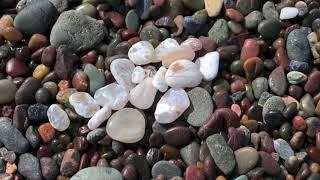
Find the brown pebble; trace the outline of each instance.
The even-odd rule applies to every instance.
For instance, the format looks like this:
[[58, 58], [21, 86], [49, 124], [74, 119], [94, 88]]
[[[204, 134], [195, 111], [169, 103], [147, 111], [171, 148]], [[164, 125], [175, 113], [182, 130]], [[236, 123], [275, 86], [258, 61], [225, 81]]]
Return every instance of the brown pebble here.
[[54, 66], [56, 55], [56, 48], [53, 46], [49, 46], [45, 48], [44, 48], [42, 53], [41, 56], [41, 63], [47, 66], [52, 68]]
[[318, 92], [319, 92], [320, 88], [320, 83], [318, 83], [320, 80], [320, 71], [315, 71], [311, 73], [308, 77], [308, 79], [304, 87], [304, 90], [308, 93], [314, 94]]
[[0, 27], [0, 35], [1, 35], [7, 40], [14, 43], [19, 42], [22, 40], [23, 36], [19, 31], [12, 27], [6, 27], [2, 29]]
[[243, 66], [243, 68], [245, 72], [246, 76], [248, 80], [252, 80], [258, 76], [261, 72], [263, 69], [263, 62], [260, 58], [256, 57], [251, 57], [253, 58], [248, 58], [245, 62]]
[[260, 141], [260, 150], [263, 151], [270, 153], [272, 153], [274, 151], [273, 140], [267, 132], [263, 131], [261, 131], [260, 133], [259, 131]]
[[164, 141], [163, 136], [161, 133], [158, 132], [154, 132], [150, 135], [149, 140], [149, 146], [152, 148], [160, 148], [163, 144]]
[[177, 147], [178, 146], [182, 146], [186, 145], [190, 142], [191, 136], [191, 134], [189, 128], [185, 127], [175, 127], [168, 129], [163, 135], [165, 142], [170, 145]]
[[318, 163], [320, 163], [320, 150], [314, 147], [313, 147], [309, 150], [308, 154], [312, 160]]
[[42, 141], [45, 143], [49, 143], [53, 138], [55, 135], [55, 130], [50, 123], [45, 123], [41, 125], [40, 125], [38, 129], [38, 131]]
[[15, 163], [11, 163], [7, 162], [6, 167], [6, 173], [8, 174], [12, 174], [16, 172], [17, 171], [17, 167]]
[[37, 157], [39, 158], [44, 157], [48, 157], [52, 156], [52, 151], [49, 145], [43, 145], [39, 147], [37, 151]]
[[204, 173], [202, 169], [199, 168], [195, 165], [192, 165], [188, 166], [185, 172], [185, 180], [205, 180], [206, 178]]
[[240, 59], [245, 61], [250, 58], [254, 57], [258, 57], [260, 50], [259, 43], [258, 45], [257, 40], [253, 39], [246, 39], [242, 48], [241, 52]]
[[207, 179], [208, 180], [214, 180], [216, 177], [216, 166], [214, 161], [212, 157], [211, 156], [207, 156], [204, 160], [203, 165], [204, 172]]
[[86, 139], [86, 137], [82, 136], [78, 136], [74, 138], [73, 143], [75, 149], [79, 151], [83, 151], [87, 149], [88, 147], [88, 143]]
[[290, 85], [288, 89], [288, 91], [289, 95], [296, 99], [296, 100], [300, 100], [304, 94], [304, 92], [303, 88], [297, 85]]
[[163, 145], [160, 149], [161, 153], [162, 153], [165, 160], [174, 159], [178, 159], [180, 157], [180, 153], [179, 150], [172, 146], [168, 145]]
[[68, 177], [73, 175], [78, 171], [80, 162], [80, 154], [77, 150], [73, 149], [68, 149], [65, 153], [61, 164], [60, 169], [61, 174]]
[[47, 46], [49, 43], [49, 42], [46, 36], [45, 36], [41, 34], [36, 34], [32, 35], [32, 36], [29, 41], [28, 46], [31, 50], [36, 50], [43, 47]]
[[59, 168], [56, 163], [52, 158], [46, 157], [44, 157], [40, 159], [41, 169], [43, 177], [45, 177], [46, 180], [55, 180], [59, 173]]
[[227, 17], [236, 22], [240, 22], [243, 21], [244, 18], [242, 14], [237, 10], [232, 8], [228, 8], [227, 10], [226, 8], [225, 14]]
[[127, 164], [127, 165], [123, 167], [125, 168], [123, 168], [121, 173], [123, 177], [127, 180], [136, 180], [138, 177], [138, 175], [135, 167], [131, 164]]
[[7, 15], [3, 15], [0, 20], [0, 27], [11, 27], [15, 26], [13, 25], [14, 21], [12, 17], [13, 16]]
[[81, 155], [80, 163], [79, 166], [79, 170], [83, 169], [89, 166], [89, 158], [87, 154], [85, 153]]
[[80, 59], [83, 64], [95, 64], [96, 61], [98, 57], [97, 52], [95, 50], [91, 50], [93, 51], [90, 51]]
[[88, 80], [89, 82], [87, 74], [82, 71], [79, 71], [73, 76], [72, 81], [72, 85], [77, 91], [81, 91], [86, 92], [88, 88], [89, 85]]
[[275, 54], [274, 61], [275, 61], [277, 65], [281, 66], [285, 69], [287, 69], [289, 65], [289, 59], [287, 55], [286, 51], [283, 47], [279, 47], [276, 52]]
[[234, 59], [238, 54], [240, 50], [239, 46], [237, 45], [228, 45], [226, 46], [222, 46], [218, 48], [217, 47], [217, 51], [219, 54], [221, 59], [227, 60], [229, 61], [233, 61]]
[[261, 167], [263, 167], [265, 171], [265, 173], [272, 176], [276, 176], [280, 174], [280, 167], [279, 165], [270, 154], [263, 151], [259, 151], [260, 161]]
[[25, 63], [21, 60], [16, 58], [13, 58], [9, 60], [6, 65], [6, 72], [9, 76], [16, 77], [26, 76], [29, 72], [29, 69]]

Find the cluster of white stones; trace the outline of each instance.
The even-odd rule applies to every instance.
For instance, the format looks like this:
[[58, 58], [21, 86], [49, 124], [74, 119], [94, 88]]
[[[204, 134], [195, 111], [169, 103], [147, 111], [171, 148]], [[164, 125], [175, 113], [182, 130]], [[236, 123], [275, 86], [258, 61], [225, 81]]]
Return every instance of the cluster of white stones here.
[[[211, 52], [202, 57], [195, 59], [195, 52], [202, 49], [201, 41], [195, 38], [190, 38], [180, 44], [175, 40], [170, 38], [161, 42], [155, 49], [149, 41], [141, 41], [133, 45], [128, 52], [129, 59], [121, 58], [113, 60], [110, 66], [110, 70], [113, 76], [116, 81], [101, 88], [96, 91], [93, 98], [90, 94], [83, 92], [78, 92], [74, 93], [69, 97], [69, 101], [79, 115], [86, 118], [91, 118], [88, 122], [88, 127], [92, 130], [98, 128], [107, 120], [106, 130], [109, 136], [118, 141], [125, 143], [134, 143], [139, 141], [143, 138], [145, 131], [145, 116], [142, 110], [149, 109], [154, 103], [157, 91], [164, 93], [164, 94], [157, 103], [154, 115], [157, 122], [164, 124], [173, 122], [183, 114], [190, 105], [190, 101], [188, 95], [184, 89], [198, 86], [202, 80], [211, 81], [217, 76], [219, 64], [219, 52]], [[65, 111], [57, 105], [51, 105], [48, 111], [49, 122], [58, 130], [62, 131], [68, 128], [70, 121]], [[161, 63], [163, 65], [156, 71], [142, 66], [152, 63]], [[136, 108], [125, 108], [128, 102]], [[112, 110], [116, 111], [112, 115]]]

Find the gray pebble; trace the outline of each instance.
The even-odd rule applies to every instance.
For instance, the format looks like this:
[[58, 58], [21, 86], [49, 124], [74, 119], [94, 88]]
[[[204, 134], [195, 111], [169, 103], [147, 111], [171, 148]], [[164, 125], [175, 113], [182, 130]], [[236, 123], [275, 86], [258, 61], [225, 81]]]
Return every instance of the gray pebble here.
[[40, 166], [39, 159], [31, 154], [30, 153], [26, 153], [21, 155], [20, 155], [19, 159], [18, 168], [19, 173], [25, 177], [32, 180], [42, 180], [42, 176]]

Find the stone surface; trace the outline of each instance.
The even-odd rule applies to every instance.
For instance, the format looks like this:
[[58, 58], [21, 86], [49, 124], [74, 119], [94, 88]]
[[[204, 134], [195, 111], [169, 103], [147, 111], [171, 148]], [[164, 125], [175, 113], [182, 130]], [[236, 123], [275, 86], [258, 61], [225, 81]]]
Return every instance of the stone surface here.
[[263, 93], [268, 91], [269, 86], [268, 85], [268, 80], [266, 78], [262, 77], [259, 77], [255, 79], [252, 83], [252, 87], [254, 95], [256, 99], [259, 99]]
[[195, 57], [195, 53], [191, 47], [187, 46], [183, 46], [171, 47], [175, 45], [170, 42], [169, 40], [169, 43], [160, 44], [156, 49], [157, 61], [161, 61], [163, 66], [167, 68], [173, 63], [178, 60], [187, 60], [192, 61]]
[[55, 180], [57, 177], [59, 173], [59, 168], [54, 159], [48, 157], [44, 157], [40, 159], [40, 162], [42, 174], [44, 179], [49, 180]]
[[279, 15], [276, 9], [274, 2], [270, 1], [266, 1], [268, 2], [264, 3], [262, 10], [263, 14], [263, 16], [267, 19], [279, 19]]
[[89, 179], [106, 180], [123, 180], [123, 178], [119, 171], [116, 169], [108, 167], [89, 167], [79, 171], [69, 179], [72, 180], [85, 180]]
[[144, 114], [136, 109], [130, 108], [125, 108], [118, 111], [111, 116], [108, 121], [106, 129], [108, 134], [111, 138], [124, 143], [133, 143], [137, 142], [143, 138], [145, 132], [145, 128], [146, 124]]
[[151, 171], [153, 178], [155, 178], [159, 175], [161, 175], [161, 174], [165, 176], [165, 178], [170, 179], [175, 176], [179, 176], [181, 175], [181, 171], [178, 166], [177, 166], [174, 164], [163, 160], [158, 162], [153, 166]]
[[279, 155], [282, 159], [287, 160], [290, 158], [288, 157], [294, 156], [294, 152], [290, 146], [285, 140], [281, 139], [278, 139], [274, 140], [274, 148], [275, 150]]
[[211, 98], [209, 93], [204, 89], [199, 87], [197, 87], [187, 92], [188, 95], [191, 103], [189, 108], [184, 112], [184, 116], [189, 124], [193, 125], [191, 126], [199, 127], [203, 125], [211, 115], [213, 111], [214, 106]]
[[298, 14], [299, 12], [298, 8], [294, 7], [285, 7], [281, 9], [280, 15], [280, 19], [283, 20], [295, 18]]
[[77, 114], [81, 115], [83, 117], [87, 118], [91, 118], [100, 108], [100, 107], [96, 102], [88, 93], [82, 92], [75, 92], [77, 93], [73, 93], [69, 98], [69, 101], [70, 103], [74, 108]]
[[202, 79], [202, 75], [199, 70], [198, 65], [197, 65], [190, 61], [186, 60], [178, 60], [171, 64], [168, 69], [165, 75], [165, 80], [166, 82], [170, 87], [177, 88], [194, 87], [200, 84]]
[[307, 93], [307, 94], [304, 95], [300, 100], [300, 110], [303, 111], [304, 115], [304, 116], [309, 117], [313, 116], [315, 111], [315, 107], [313, 99], [311, 95]]
[[69, 118], [66, 112], [57, 104], [52, 104], [49, 108], [47, 112], [48, 119], [50, 123], [56, 130], [60, 131], [64, 131], [69, 127], [70, 123], [70, 122]]
[[27, 152], [29, 148], [29, 144], [26, 138], [22, 135], [20, 131], [12, 126], [11, 120], [6, 118], [0, 118], [0, 142], [4, 144], [4, 145], [8, 150], [13, 151], [17, 153], [22, 153]]
[[152, 78], [149, 77], [143, 80], [143, 81], [130, 91], [129, 96], [129, 100], [131, 104], [137, 108], [142, 109], [147, 109], [151, 107], [154, 101], [157, 91], [157, 90], [152, 84]]
[[0, 104], [5, 104], [10, 102], [14, 100], [16, 91], [17, 91], [17, 86], [11, 81], [7, 79], [3, 79], [1, 80], [0, 81]]
[[207, 81], [211, 81], [216, 78], [217, 74], [218, 76], [219, 62], [219, 53], [217, 52], [211, 52], [209, 53], [208, 53], [204, 56], [197, 59], [195, 63], [199, 66], [200, 71], [203, 76], [203, 79]]
[[94, 95], [97, 90], [102, 87], [106, 84], [106, 81], [104, 73], [96, 68], [96, 67], [91, 64], [87, 64], [84, 69], [84, 71], [87, 75], [89, 80], [89, 91], [91, 95]]
[[167, 91], [161, 98], [157, 104], [156, 109], [154, 113], [156, 121], [162, 124], [165, 124], [170, 123], [174, 121], [183, 114], [184, 111], [190, 106], [190, 102], [189, 98], [187, 94], [183, 89], [177, 88], [178, 89], [172, 88]]
[[[62, 13], [57, 20], [51, 31], [50, 40], [51, 44], [57, 47], [63, 44], [67, 45], [67, 47], [73, 51], [84, 51], [93, 48], [100, 43], [105, 36], [106, 31], [102, 24], [99, 23], [94, 19], [88, 16], [86, 16], [74, 10], [70, 10]], [[83, 29], [83, 27], [87, 27], [87, 29]]]
[[129, 58], [134, 64], [139, 65], [143, 65], [148, 64], [153, 62], [157, 62], [155, 51], [151, 43], [147, 41], [139, 41], [139, 42], [135, 44], [129, 49], [128, 56]]
[[296, 71], [290, 71], [287, 75], [287, 79], [290, 84], [299, 84], [305, 82], [308, 78], [304, 73]]
[[287, 82], [286, 75], [282, 66], [280, 66], [273, 70], [269, 76], [268, 82], [269, 84], [270, 89], [276, 94], [280, 96], [284, 95], [287, 89], [288, 84]]
[[268, 153], [263, 151], [259, 151], [260, 161], [261, 166], [264, 170], [266, 174], [273, 176], [275, 176], [279, 175], [281, 171], [280, 170], [280, 166], [277, 161], [273, 158], [271, 154]]
[[135, 67], [133, 63], [130, 60], [126, 59], [117, 59], [113, 60], [110, 66], [110, 70], [113, 76], [119, 85], [121, 85], [130, 90], [135, 86], [133, 82], [131, 80], [132, 74]]
[[205, 6], [206, 11], [207, 10], [209, 18], [210, 17], [214, 17], [218, 16], [220, 12], [223, 5], [224, 0], [204, 0]]
[[234, 153], [237, 164], [239, 174], [244, 174], [255, 167], [259, 159], [259, 155], [255, 148], [249, 147], [244, 147], [235, 151]]
[[210, 30], [209, 29], [208, 36], [212, 38], [216, 42], [216, 44], [220, 46], [225, 44], [229, 36], [229, 32], [226, 20], [222, 19], [218, 19], [214, 24]]
[[17, 91], [15, 95], [15, 103], [18, 104], [31, 104], [35, 101], [35, 97], [34, 96], [36, 92], [41, 86], [41, 81], [35, 78], [31, 77], [29, 77], [24, 81]]
[[192, 142], [192, 143], [180, 149], [180, 153], [182, 158], [187, 165], [196, 164], [199, 159], [200, 146], [199, 145], [197, 142]]
[[268, 112], [273, 111], [278, 111], [282, 112], [285, 107], [284, 101], [283, 101], [281, 97], [277, 96], [273, 96], [269, 98], [265, 103], [263, 107], [262, 114], [263, 118]]
[[310, 60], [310, 50], [309, 43], [307, 37], [308, 33], [305, 30], [301, 29], [293, 29], [289, 34], [287, 38], [286, 46], [289, 59], [296, 61], [307, 62], [307, 64]]
[[88, 124], [88, 128], [91, 130], [93, 130], [97, 128], [111, 116], [112, 111], [110, 107], [108, 106], [110, 105], [105, 105], [102, 109], [98, 110], [89, 121]]
[[73, 149], [69, 149], [65, 151], [60, 167], [60, 173], [64, 176], [65, 176], [69, 177], [73, 175], [78, 171], [80, 163], [80, 154], [77, 150]]
[[160, 92], [164, 92], [168, 90], [168, 86], [166, 82], [165, 81], [165, 75], [167, 71], [167, 69], [166, 68], [162, 66], [162, 68], [161, 66], [153, 77], [152, 84], [155, 88], [157, 88]]
[[206, 142], [210, 151], [211, 155], [215, 162], [217, 166], [223, 173], [227, 175], [231, 173], [235, 167], [236, 163], [236, 162], [233, 151], [232, 150], [228, 145], [222, 136], [218, 134], [216, 134], [209, 136], [206, 140]]
[[18, 168], [19, 173], [25, 177], [29, 179], [36, 180], [40, 180], [42, 179], [42, 175], [40, 166], [39, 159], [31, 154], [30, 153], [26, 153], [21, 155], [20, 155], [19, 159]]
[[136, 66], [133, 71], [131, 79], [133, 83], [139, 83], [143, 81], [145, 77], [145, 73], [144, 69], [140, 66]]

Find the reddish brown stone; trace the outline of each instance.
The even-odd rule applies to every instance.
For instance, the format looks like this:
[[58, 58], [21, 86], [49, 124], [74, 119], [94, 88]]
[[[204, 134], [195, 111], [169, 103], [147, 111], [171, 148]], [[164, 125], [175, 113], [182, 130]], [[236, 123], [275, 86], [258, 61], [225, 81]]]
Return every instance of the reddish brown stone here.
[[253, 39], [246, 39], [242, 48], [241, 52], [240, 59], [245, 61], [250, 58], [254, 57], [258, 57], [260, 50], [259, 43], [258, 45], [257, 40]]
[[266, 174], [273, 176], [275, 176], [279, 175], [281, 171], [280, 170], [280, 166], [270, 154], [263, 151], [259, 151], [260, 161], [261, 167], [264, 168]]
[[270, 153], [272, 153], [274, 151], [273, 140], [267, 132], [263, 131], [259, 133], [260, 139], [260, 150], [263, 151]]
[[78, 171], [80, 163], [80, 154], [77, 150], [73, 149], [68, 149], [65, 153], [60, 167], [60, 171], [62, 175], [69, 177], [73, 175]]
[[227, 10], [226, 8], [225, 14], [227, 17], [236, 22], [240, 22], [243, 21], [244, 18], [242, 14], [237, 10], [232, 8], [228, 8]]
[[287, 69], [289, 65], [289, 59], [287, 55], [286, 51], [283, 47], [279, 47], [281, 48], [278, 48], [275, 54], [274, 61], [275, 61], [277, 65], [281, 66], [285, 69]]
[[248, 80], [253, 80], [255, 78], [262, 72], [263, 68], [263, 62], [260, 58], [256, 57], [251, 57], [253, 58], [248, 58], [244, 63], [243, 68], [245, 72], [246, 76]]
[[122, 31], [121, 35], [123, 40], [128, 40], [132, 38], [137, 36], [137, 33], [129, 30], [130, 29], [126, 29]]
[[83, 169], [89, 166], [89, 156], [85, 153], [83, 154], [82, 155], [80, 161], [79, 170]]
[[32, 35], [32, 36], [29, 41], [28, 46], [31, 50], [36, 50], [46, 46], [49, 45], [49, 41], [48, 41], [47, 37], [41, 34], [36, 34]]
[[238, 54], [240, 50], [239, 46], [235, 45], [229, 45], [227, 46], [222, 46], [218, 48], [217, 47], [217, 51], [219, 54], [221, 59], [226, 60], [232, 61]]
[[187, 145], [190, 141], [191, 137], [191, 134], [189, 128], [185, 127], [175, 127], [168, 129], [163, 135], [165, 142], [170, 145], [177, 147], [178, 146], [183, 146]]
[[50, 147], [48, 146], [50, 145], [43, 145], [39, 147], [37, 152], [37, 156], [38, 158], [45, 157], [51, 157], [52, 155], [52, 151]]
[[205, 175], [207, 179], [208, 180], [215, 180], [216, 176], [216, 166], [214, 161], [212, 157], [210, 156], [208, 156], [204, 159], [203, 164], [203, 168]]
[[132, 164], [127, 164], [129, 165], [124, 166], [124, 168], [123, 168], [121, 173], [123, 177], [127, 180], [135, 180], [139, 177], [138, 176], [136, 169]]
[[172, 146], [168, 145], [163, 145], [160, 149], [161, 153], [163, 154], [164, 160], [177, 159], [180, 157], [180, 153], [178, 149]]
[[49, 67], [53, 67], [55, 62], [56, 56], [56, 48], [53, 46], [49, 46], [45, 48], [44, 47], [41, 57], [41, 63]]
[[86, 137], [82, 136], [78, 136], [74, 138], [73, 143], [75, 149], [79, 151], [83, 151], [87, 149], [88, 147], [88, 143], [86, 139]]
[[241, 91], [244, 91], [245, 89], [245, 85], [241, 80], [237, 80], [233, 82], [232, 81], [230, 88], [230, 92], [233, 93]]
[[308, 93], [314, 94], [319, 92], [320, 90], [320, 71], [315, 71], [313, 72], [312, 72], [309, 76], [307, 81], [304, 87], [304, 90]]
[[317, 147], [312, 147], [308, 152], [308, 154], [312, 160], [318, 163], [320, 163], [320, 149], [315, 148]]
[[46, 123], [42, 124], [40, 127], [39, 125], [38, 131], [41, 138], [44, 143], [46, 143], [50, 142], [53, 138], [55, 134], [55, 130], [50, 123]]
[[83, 71], [79, 71], [73, 76], [72, 81], [72, 86], [78, 91], [83, 91], [83, 92], [87, 91], [89, 84], [88, 76]]
[[95, 64], [96, 61], [98, 57], [97, 52], [94, 50], [92, 50], [90, 51], [80, 59], [83, 64]]
[[288, 89], [289, 95], [296, 99], [296, 100], [300, 100], [304, 94], [304, 92], [303, 88], [297, 85], [290, 85]]
[[118, 28], [123, 26], [124, 24], [124, 17], [119, 13], [115, 11], [109, 11], [107, 12], [103, 11], [99, 11], [100, 18], [106, 23], [110, 20], [114, 26]]
[[157, 132], [154, 132], [150, 135], [149, 140], [149, 146], [155, 148], [160, 148], [163, 144], [164, 141], [163, 136], [161, 133]]
[[19, 31], [12, 27], [6, 27], [4, 28], [0, 28], [0, 35], [1, 35], [7, 40], [14, 43], [19, 42], [22, 40], [23, 36]]
[[13, 58], [9, 60], [6, 65], [6, 73], [10, 76], [15, 77], [19, 77], [28, 75], [29, 71], [29, 70], [26, 64], [21, 60], [16, 58]]
[[187, 167], [185, 174], [185, 180], [205, 180], [206, 178], [204, 173], [202, 169], [199, 168], [195, 165], [191, 165]]

